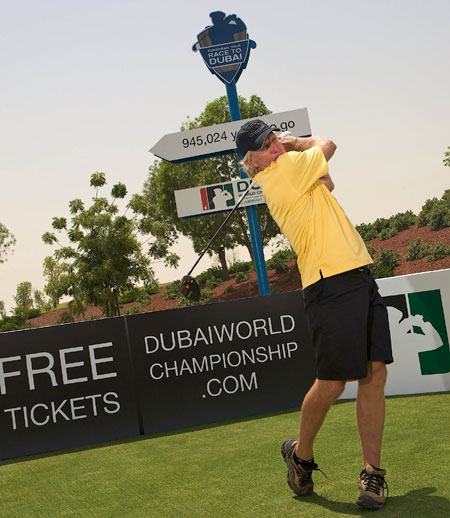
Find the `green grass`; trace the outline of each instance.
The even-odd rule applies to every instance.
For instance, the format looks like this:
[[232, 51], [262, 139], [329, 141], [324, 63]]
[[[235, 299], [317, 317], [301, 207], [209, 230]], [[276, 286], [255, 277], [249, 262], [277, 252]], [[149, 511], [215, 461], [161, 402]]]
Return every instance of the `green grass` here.
[[[286, 484], [286, 470], [280, 454], [280, 445], [284, 438], [297, 435], [298, 411], [281, 412], [170, 433], [0, 462], [0, 518], [67, 517], [164, 517], [214, 518], [287, 517], [362, 517], [371, 515], [373, 511], [362, 510], [354, 503], [358, 495], [357, 480], [361, 467], [359, 441], [354, 422], [354, 400], [336, 403], [330, 411], [316, 442], [316, 459], [327, 475], [315, 474], [316, 494], [305, 498], [295, 497]], [[450, 392], [428, 395], [387, 398], [387, 416], [382, 465], [388, 470], [387, 480], [390, 488], [390, 496], [385, 507], [376, 513], [378, 517], [424, 518], [450, 517]]]

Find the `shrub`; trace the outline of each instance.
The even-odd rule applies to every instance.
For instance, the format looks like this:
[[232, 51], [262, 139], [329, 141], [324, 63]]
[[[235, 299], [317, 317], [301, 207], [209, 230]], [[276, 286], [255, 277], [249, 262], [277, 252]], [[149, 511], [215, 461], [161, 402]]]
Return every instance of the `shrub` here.
[[136, 304], [126, 309], [124, 313], [126, 315], [130, 315], [139, 313], [141, 310], [141, 306], [140, 304]]
[[254, 266], [252, 261], [236, 261], [230, 266], [229, 271], [230, 274], [241, 272], [249, 272], [254, 270]]
[[[142, 312], [144, 306], [148, 306], [148, 304], [143, 304], [137, 303], [125, 310], [126, 311], [122, 314], [129, 315], [136, 314]], [[154, 308], [150, 306], [145, 309], [146, 313], [154, 310]]]
[[213, 266], [196, 276], [197, 282], [200, 284], [206, 283], [209, 280], [213, 279], [217, 279], [221, 282], [223, 282], [223, 273], [221, 268], [219, 267]]
[[209, 300], [211, 295], [211, 290], [207, 288], [203, 288], [201, 291], [200, 301], [197, 301], [191, 300], [187, 298], [182, 295], [178, 301], [176, 306], [178, 307], [182, 307], [193, 306], [206, 303], [210, 301]]
[[168, 299], [175, 299], [181, 296], [181, 281], [179, 280], [175, 280], [167, 285], [164, 293], [161, 297], [167, 300]]
[[143, 287], [134, 287], [120, 294], [119, 299], [120, 304], [124, 304], [137, 301], [143, 304], [146, 304], [150, 302], [151, 295], [159, 292], [159, 286], [157, 282], [154, 282], [150, 284]]
[[71, 323], [74, 322], [74, 318], [72, 314], [68, 311], [64, 311], [56, 321], [56, 325], [57, 324]]
[[236, 283], [240, 283], [245, 281], [249, 279], [249, 273], [247, 272], [238, 272], [236, 275], [235, 281]]
[[124, 304], [136, 301], [136, 300], [138, 296], [139, 292], [138, 288], [132, 288], [124, 292], [119, 295], [119, 303]]
[[276, 273], [281, 273], [286, 270], [288, 269], [287, 262], [287, 260], [283, 258], [279, 257], [275, 257], [270, 260], [270, 269], [275, 269]]
[[393, 268], [397, 267], [399, 264], [399, 253], [394, 251], [391, 249], [381, 248], [379, 251], [378, 256], [378, 260], [379, 260], [381, 264], [392, 267]]
[[18, 330], [31, 328], [32, 326], [30, 324], [26, 323], [24, 318], [16, 315], [11, 316], [6, 316], [2, 319], [0, 319], [0, 332], [5, 332]]
[[280, 258], [280, 259], [289, 260], [293, 259], [296, 257], [295, 253], [292, 249], [288, 248], [284, 249], [282, 249], [274, 253], [270, 259], [266, 261], [266, 265], [270, 270], [270, 264], [272, 260]]
[[386, 227], [380, 232], [380, 236], [379, 236], [381, 240], [385, 240], [395, 236], [396, 234], [397, 236], [397, 232], [394, 228], [390, 227]]
[[232, 284], [229, 285], [225, 288], [224, 293], [230, 293], [234, 291], [234, 288]]
[[389, 227], [390, 225], [390, 220], [385, 218], [377, 218], [373, 224], [372, 224], [374, 229], [379, 233], [385, 228]]
[[291, 249], [283, 249], [285, 250], [280, 250], [274, 254], [270, 259], [266, 261], [266, 269], [275, 269], [276, 273], [281, 273], [288, 269], [287, 261], [292, 259], [296, 257], [295, 252]]
[[288, 282], [289, 282], [294, 279], [295, 275], [292, 271], [290, 272], [286, 275], [286, 279], [284, 279]]
[[450, 207], [450, 189], [447, 189], [442, 196], [441, 199], [443, 201], [449, 205]]
[[208, 302], [211, 296], [212, 292], [212, 290], [211, 290], [206, 287], [205, 288], [201, 290], [201, 292], [200, 303], [204, 303]]
[[432, 211], [434, 207], [438, 202], [439, 201], [435, 196], [434, 198], [426, 200], [418, 216], [418, 226], [422, 227], [429, 224], [429, 218]]
[[212, 290], [216, 287], [220, 285], [223, 281], [222, 279], [214, 278], [215, 277], [208, 279], [206, 283], [206, 288], [210, 290]]
[[[137, 303], [144, 306], [150, 304], [151, 300], [151, 293], [148, 292], [146, 288], [142, 288], [139, 290], [139, 294], [136, 300]], [[158, 290], [159, 292], [159, 287]]]
[[151, 297], [150, 295], [145, 293], [141, 293], [138, 298], [137, 297], [136, 303], [143, 306], [147, 305], [151, 303]]
[[390, 228], [394, 229], [399, 232], [406, 230], [416, 223], [416, 218], [415, 214], [411, 211], [407, 211], [402, 213], [398, 213], [390, 218]]
[[438, 230], [450, 226], [450, 205], [443, 200], [439, 200], [432, 209], [428, 219], [430, 225], [432, 230]]
[[156, 281], [154, 281], [150, 284], [146, 285], [143, 289], [149, 295], [151, 295], [159, 293], [160, 288], [158, 282]]
[[26, 317], [28, 319], [34, 318], [39, 316], [41, 313], [41, 311], [37, 308], [33, 308], [29, 310], [28, 311]]
[[283, 291], [280, 286], [275, 285], [270, 287], [270, 293], [273, 294], [278, 294], [283, 292]]
[[419, 227], [423, 227], [427, 225], [428, 225], [428, 218], [426, 214], [422, 212], [418, 215], [417, 222], [417, 226]]
[[378, 237], [378, 233], [373, 224], [367, 224], [363, 223], [361, 224], [356, 226], [356, 229], [361, 236], [364, 241], [369, 241]]
[[430, 250], [430, 245], [426, 243], [422, 243], [421, 238], [417, 238], [411, 242], [407, 250], [405, 257], [406, 260], [411, 261], [422, 258], [427, 256]]
[[430, 247], [429, 253], [427, 259], [429, 261], [433, 261], [443, 259], [448, 256], [450, 255], [450, 245], [438, 241], [435, 245], [434, 247]]
[[399, 265], [399, 253], [392, 250], [391, 249], [381, 248], [374, 262], [370, 267], [373, 274], [374, 278], [379, 278], [390, 277], [394, 275], [394, 268]]
[[366, 244], [366, 247], [368, 252], [372, 259], [374, 259], [376, 254], [376, 250], [372, 245], [368, 244]]
[[187, 298], [183, 296], [181, 296], [179, 300], [177, 302], [176, 307], [185, 307], [198, 305], [200, 303], [197, 301], [192, 301]]
[[426, 200], [419, 214], [418, 223], [419, 226], [431, 225], [432, 230], [436, 230], [450, 226], [450, 188], [444, 192], [444, 193], [441, 199], [434, 198]]

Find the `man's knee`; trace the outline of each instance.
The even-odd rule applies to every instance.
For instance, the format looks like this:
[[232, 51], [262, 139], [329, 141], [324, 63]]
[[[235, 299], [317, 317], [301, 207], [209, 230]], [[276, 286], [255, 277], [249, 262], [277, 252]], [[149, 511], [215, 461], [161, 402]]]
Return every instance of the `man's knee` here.
[[331, 400], [336, 400], [343, 393], [345, 386], [345, 381], [339, 380], [316, 380], [317, 387], [321, 394], [322, 394]]
[[384, 388], [386, 382], [387, 376], [387, 371], [386, 364], [381, 361], [368, 361], [368, 373], [367, 377], [359, 380], [359, 385], [369, 385]]

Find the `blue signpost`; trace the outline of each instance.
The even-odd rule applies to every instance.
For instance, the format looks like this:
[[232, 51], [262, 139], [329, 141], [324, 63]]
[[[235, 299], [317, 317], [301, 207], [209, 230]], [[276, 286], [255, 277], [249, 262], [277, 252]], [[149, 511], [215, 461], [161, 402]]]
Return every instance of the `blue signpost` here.
[[[246, 27], [242, 20], [233, 14], [226, 16], [221, 10], [209, 14], [214, 25], [207, 27], [197, 35], [198, 40], [193, 46], [194, 51], [199, 50], [210, 72], [216, 75], [226, 86], [228, 102], [232, 121], [241, 120], [236, 84], [249, 59], [250, 48], [256, 48], [256, 43], [248, 38]], [[247, 215], [260, 294], [265, 295], [270, 294], [269, 286], [256, 207], [252, 206], [246, 208]], [[240, 178], [247, 178], [246, 173], [240, 168]], [[236, 149], [239, 163], [242, 158]]]

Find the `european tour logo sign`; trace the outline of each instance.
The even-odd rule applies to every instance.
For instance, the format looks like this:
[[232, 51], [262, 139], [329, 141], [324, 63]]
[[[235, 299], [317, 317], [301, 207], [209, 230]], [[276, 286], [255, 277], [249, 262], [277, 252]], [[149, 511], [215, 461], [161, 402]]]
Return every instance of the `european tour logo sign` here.
[[206, 65], [212, 74], [215, 74], [220, 80], [226, 84], [230, 84], [238, 80], [242, 72], [246, 67], [249, 58], [250, 48], [256, 48], [256, 43], [248, 38], [246, 26], [243, 21], [234, 14], [226, 16], [222, 11], [216, 11], [209, 14], [214, 25], [208, 26], [198, 34], [197, 41], [192, 48], [195, 51], [199, 50]]
[[[238, 179], [222, 183], [179, 190], [175, 192], [175, 197], [178, 216], [181, 218], [186, 218], [200, 216], [232, 210], [240, 198], [250, 185], [250, 179]], [[242, 202], [239, 207], [243, 208], [247, 206], [265, 204], [261, 188], [255, 183]]]
[[[450, 268], [428, 272], [377, 279], [377, 283], [387, 309], [394, 362], [388, 365], [388, 373], [385, 391], [387, 395], [415, 394], [448, 391], [450, 387], [450, 345], [449, 336], [450, 312]], [[357, 383], [348, 383], [342, 396], [343, 399], [357, 397]]]
[[405, 343], [409, 345], [411, 351], [417, 353], [417, 364], [423, 376], [437, 374], [442, 374], [450, 372], [450, 353], [449, 340], [440, 289], [384, 297], [388, 312], [391, 331], [391, 335], [402, 338]]
[[232, 183], [227, 184], [200, 188], [200, 193], [202, 201], [202, 207], [204, 211], [214, 210], [226, 210], [233, 207], [235, 203], [234, 193]]

